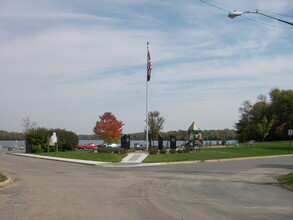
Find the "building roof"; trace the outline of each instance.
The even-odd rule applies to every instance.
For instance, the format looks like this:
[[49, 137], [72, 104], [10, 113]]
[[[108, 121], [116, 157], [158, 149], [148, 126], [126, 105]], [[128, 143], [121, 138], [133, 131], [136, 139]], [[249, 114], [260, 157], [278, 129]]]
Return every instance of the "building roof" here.
[[193, 122], [188, 129], [188, 131], [200, 130], [200, 129], [196, 122]]

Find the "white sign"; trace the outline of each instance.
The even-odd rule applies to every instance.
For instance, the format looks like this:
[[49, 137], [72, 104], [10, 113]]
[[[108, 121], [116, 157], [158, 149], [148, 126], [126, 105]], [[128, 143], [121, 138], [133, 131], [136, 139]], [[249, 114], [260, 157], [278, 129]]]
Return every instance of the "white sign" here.
[[288, 131], [288, 135], [291, 136], [293, 135], [293, 129], [289, 129]]
[[57, 139], [56, 132], [53, 132], [53, 135], [51, 137], [51, 142], [56, 143], [57, 143]]

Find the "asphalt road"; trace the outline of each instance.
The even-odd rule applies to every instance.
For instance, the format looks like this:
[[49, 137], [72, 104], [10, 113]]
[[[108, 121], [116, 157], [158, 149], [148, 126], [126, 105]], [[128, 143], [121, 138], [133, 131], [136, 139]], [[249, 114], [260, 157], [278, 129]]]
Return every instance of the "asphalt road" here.
[[279, 175], [286, 173], [293, 172], [293, 156], [265, 159], [254, 159], [234, 161], [143, 167], [112, 167], [92, 166], [52, 161], [8, 155], [0, 151], [0, 172], [4, 172], [15, 181], [0, 190], [0, 220], [42, 220], [46, 219], [55, 220], [80, 220], [94, 219], [109, 220], [123, 219], [132, 220], [147, 219], [170, 220], [174, 219], [195, 220], [215, 219], [219, 220], [234, 219], [240, 220], [255, 219], [293, 219], [293, 192], [281, 187], [274, 178]]

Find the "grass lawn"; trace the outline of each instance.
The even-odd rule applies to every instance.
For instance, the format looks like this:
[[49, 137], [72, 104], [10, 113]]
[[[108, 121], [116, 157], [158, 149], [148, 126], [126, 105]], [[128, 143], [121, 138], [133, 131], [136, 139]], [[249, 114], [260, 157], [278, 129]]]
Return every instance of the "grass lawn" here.
[[293, 173], [288, 173], [290, 174], [284, 175], [279, 177], [278, 180], [282, 182], [284, 184], [293, 188]]
[[3, 182], [7, 180], [7, 178], [4, 174], [0, 173], [0, 182]]
[[[288, 141], [282, 142], [257, 142], [252, 146], [240, 145], [239, 147], [217, 148], [211, 148], [203, 149], [199, 152], [191, 153], [186, 153], [164, 154], [150, 155], [142, 162], [148, 163], [161, 162], [184, 161], [195, 161], [197, 160], [202, 161], [212, 159], [221, 159], [232, 158], [249, 157], [260, 156], [279, 155], [288, 154]], [[293, 150], [292, 147], [290, 153], [293, 154]]]
[[94, 153], [94, 151], [90, 150], [77, 150], [75, 151], [59, 152], [55, 154], [55, 152], [43, 153], [38, 153], [38, 155], [49, 156], [58, 157], [75, 159], [88, 160], [98, 161], [109, 162], [119, 162], [128, 154], [121, 154], [101, 153]]

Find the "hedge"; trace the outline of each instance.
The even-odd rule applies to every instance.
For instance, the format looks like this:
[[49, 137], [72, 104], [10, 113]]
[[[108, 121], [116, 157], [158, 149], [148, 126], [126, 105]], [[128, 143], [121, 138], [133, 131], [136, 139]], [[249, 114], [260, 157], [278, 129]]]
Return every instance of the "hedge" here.
[[[26, 145], [26, 152], [29, 153], [34, 153], [47, 152], [48, 147], [48, 143], [54, 131], [55, 132], [58, 138], [58, 150], [61, 151], [65, 151], [74, 150], [78, 144], [79, 140], [77, 135], [73, 132], [62, 129], [54, 129], [39, 128], [35, 129], [32, 129], [26, 133], [25, 137]], [[49, 150], [50, 152], [55, 151], [55, 147], [50, 145]]]

